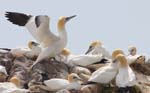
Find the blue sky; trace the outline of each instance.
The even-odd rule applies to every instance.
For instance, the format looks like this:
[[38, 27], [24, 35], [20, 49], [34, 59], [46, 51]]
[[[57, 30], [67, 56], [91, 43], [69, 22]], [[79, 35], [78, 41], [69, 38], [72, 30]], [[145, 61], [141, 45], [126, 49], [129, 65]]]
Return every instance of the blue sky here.
[[58, 18], [61, 16], [70, 16], [75, 14], [78, 16], [66, 24], [66, 28], [68, 33], [68, 42], [67, 46], [72, 52], [77, 54], [84, 53], [88, 47], [90, 42], [96, 40], [100, 40], [104, 45], [111, 53], [115, 48], [120, 48], [127, 52], [128, 45], [134, 45], [138, 47], [138, 52], [143, 54], [150, 55], [150, 45], [149, 41], [150, 29], [150, 1], [148, 0], [73, 0], [19, 0], [1, 0], [0, 7], [0, 26], [1, 30], [0, 39], [0, 47], [14, 48], [18, 46], [26, 46], [28, 40], [32, 40], [33, 38], [25, 28], [13, 25], [9, 22], [8, 22], [4, 16], [4, 11], [10, 11], [26, 13], [34, 15], [42, 14], [51, 16], [51, 24], [50, 22], [51, 31], [57, 34], [57, 30], [56, 26]]

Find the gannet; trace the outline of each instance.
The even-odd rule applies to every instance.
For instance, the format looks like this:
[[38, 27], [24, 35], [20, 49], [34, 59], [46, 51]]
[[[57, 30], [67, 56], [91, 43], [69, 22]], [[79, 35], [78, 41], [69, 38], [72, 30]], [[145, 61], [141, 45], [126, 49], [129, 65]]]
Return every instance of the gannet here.
[[129, 64], [136, 62], [136, 60], [137, 62], [139, 58], [141, 58], [145, 59], [145, 56], [141, 55], [139, 55], [137, 54], [137, 50], [135, 46], [131, 45], [128, 47], [129, 56], [128, 54], [127, 59]]
[[105, 58], [101, 55], [100, 54], [96, 55], [89, 54], [89, 55], [82, 54], [78, 55], [71, 54], [70, 50], [65, 48], [61, 51], [61, 54], [65, 57], [63, 58], [67, 58], [66, 59], [65, 63], [70, 65], [73, 66], [75, 65], [76, 67], [76, 65], [81, 66], [86, 66], [99, 62], [103, 59]]
[[99, 41], [93, 41], [90, 45], [88, 50], [87, 50], [86, 54], [102, 54], [103, 56], [107, 58], [111, 58], [111, 56], [109, 52], [108, 52], [104, 46], [105, 45], [101, 45], [103, 44]]
[[16, 87], [13, 83], [9, 82], [2, 82], [4, 83], [0, 83], [0, 93], [29, 93], [29, 90], [25, 89], [23, 89]]
[[76, 89], [77, 90], [81, 88], [81, 81], [80, 83], [81, 79], [77, 74], [73, 73], [72, 72], [69, 76], [68, 74], [68, 80], [64, 79], [57, 78], [53, 78], [49, 80], [45, 80], [44, 83], [46, 86], [40, 85], [35, 86], [41, 88], [42, 88], [42, 89], [50, 91], [58, 91], [62, 89], [68, 89], [66, 90]]
[[53, 41], [50, 46], [47, 47], [43, 49], [41, 53], [39, 55], [35, 62], [32, 66], [32, 67], [43, 59], [47, 57], [54, 57], [60, 53], [63, 49], [63, 47], [64, 49], [67, 43], [67, 33], [65, 29], [65, 26], [66, 22], [67, 22], [71, 19], [75, 17], [76, 15], [68, 17], [61, 17], [59, 18], [57, 26], [58, 26], [59, 37], [58, 38], [57, 36], [58, 40]]
[[57, 36], [50, 31], [49, 28], [49, 22], [50, 18], [46, 15], [40, 15], [36, 16], [28, 15], [22, 13], [10, 12], [6, 12], [6, 14], [5, 14], [9, 21], [13, 23], [14, 24], [21, 26], [25, 26], [36, 40], [39, 41], [37, 42], [45, 48], [41, 50], [43, 51], [39, 54], [39, 55], [36, 61], [33, 65], [32, 67], [43, 59], [43, 58], [48, 57], [54, 57], [66, 46], [67, 42], [67, 33], [65, 28], [65, 24], [71, 19], [75, 17], [77, 15], [75, 15], [68, 17], [60, 17], [58, 21], [58, 30], [59, 36]]
[[29, 41], [28, 43], [28, 47], [27, 48], [21, 47], [15, 48], [10, 50], [10, 53], [14, 55], [15, 56], [19, 56], [23, 55], [28, 57], [31, 58], [35, 56], [38, 56], [40, 53], [42, 48], [41, 48], [39, 44], [33, 41]]
[[105, 84], [109, 83], [112, 79], [114, 79], [117, 73], [118, 67], [118, 61], [115, 60], [116, 56], [121, 53], [122, 53], [124, 52], [119, 49], [117, 49], [113, 51], [112, 55], [112, 59], [113, 61], [107, 65], [103, 67], [100, 68], [94, 72], [92, 74], [89, 80], [87, 81], [90, 83], [98, 83]]
[[[117, 54], [116, 60], [120, 61], [119, 62], [119, 69], [118, 73], [116, 77], [116, 84], [119, 88], [119, 91], [125, 91], [123, 90], [122, 89], [134, 86], [136, 83], [136, 77], [133, 71], [130, 67], [125, 56], [126, 55], [119, 54], [118, 56]], [[124, 93], [124, 92], [118, 92], [120, 93]], [[126, 91], [125, 93], [128, 93]]]

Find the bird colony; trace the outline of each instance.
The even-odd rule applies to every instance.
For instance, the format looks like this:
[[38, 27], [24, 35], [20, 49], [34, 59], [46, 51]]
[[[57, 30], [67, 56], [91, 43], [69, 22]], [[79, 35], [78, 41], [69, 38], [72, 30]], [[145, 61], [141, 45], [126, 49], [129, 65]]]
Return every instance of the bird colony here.
[[[149, 60], [146, 60], [145, 56], [141, 54], [137, 54], [137, 48], [133, 45], [128, 47], [128, 54], [125, 54], [124, 51], [119, 48], [117, 48], [111, 53], [105, 48], [101, 41], [97, 40], [93, 40], [89, 46], [89, 48], [85, 53], [79, 54], [73, 54], [70, 50], [66, 48], [68, 42], [67, 29], [65, 26], [67, 24], [76, 17], [76, 15], [68, 16], [61, 16], [58, 20], [57, 25], [58, 35], [55, 35], [50, 29], [50, 17], [46, 15], [39, 15], [35, 16], [22, 13], [14, 12], [6, 12], [5, 15], [6, 19], [13, 24], [18, 26], [27, 28], [27, 31], [33, 36], [34, 40], [28, 42], [27, 47], [20, 47], [12, 49], [0, 48], [0, 93], [143, 93], [150, 93], [150, 69]], [[148, 88], [141, 88], [140, 85], [145, 84]], [[143, 72], [139, 70], [144, 68]], [[136, 66], [138, 69], [137, 71]]]

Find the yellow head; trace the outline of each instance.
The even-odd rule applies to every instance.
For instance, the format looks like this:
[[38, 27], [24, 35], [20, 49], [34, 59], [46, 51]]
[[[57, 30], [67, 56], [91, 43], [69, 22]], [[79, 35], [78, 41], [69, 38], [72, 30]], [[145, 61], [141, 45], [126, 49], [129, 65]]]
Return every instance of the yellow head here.
[[70, 82], [74, 82], [81, 81], [81, 79], [76, 73], [72, 73], [68, 75], [68, 81]]
[[29, 41], [28, 44], [28, 46], [31, 50], [33, 47], [34, 46], [38, 46], [39, 44], [33, 41]]
[[94, 41], [89, 45], [93, 47], [100, 46], [103, 44], [101, 42], [97, 40], [98, 41]]
[[13, 76], [9, 81], [16, 85], [18, 88], [19, 86], [20, 88], [21, 82], [19, 78], [15, 76]]
[[126, 59], [125, 55], [121, 54], [118, 54], [116, 58], [120, 63], [120, 67], [127, 67], [128, 65], [127, 59]]
[[120, 49], [115, 49], [112, 54], [112, 59], [115, 59], [118, 54], [123, 54], [124, 56], [124, 52]]
[[77, 16], [75, 15], [68, 17], [60, 17], [58, 21], [58, 26], [57, 24], [59, 31], [60, 29], [60, 31], [65, 29], [65, 23], [69, 21], [71, 19]]
[[61, 51], [61, 54], [65, 56], [69, 56], [71, 53], [69, 49], [65, 48]]
[[101, 42], [97, 40], [98, 41], [94, 41], [90, 44], [89, 48], [85, 54], [87, 54], [93, 50], [95, 48], [99, 46], [102, 46], [102, 43]]

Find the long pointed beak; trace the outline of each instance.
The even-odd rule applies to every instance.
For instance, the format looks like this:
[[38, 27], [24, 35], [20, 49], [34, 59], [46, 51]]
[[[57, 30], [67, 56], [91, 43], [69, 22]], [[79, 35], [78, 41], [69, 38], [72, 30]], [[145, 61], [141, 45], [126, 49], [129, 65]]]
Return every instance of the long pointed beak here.
[[87, 54], [93, 50], [93, 47], [91, 45], [85, 54]]
[[72, 15], [74, 16], [66, 17], [66, 22], [67, 22], [71, 19], [77, 16], [78, 15]]

